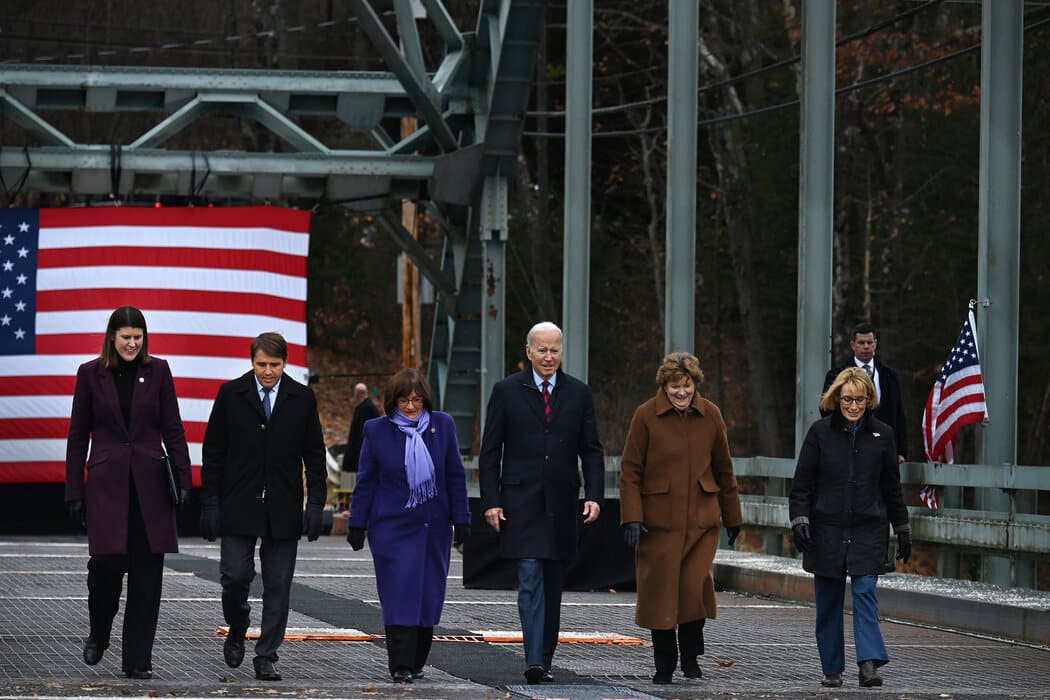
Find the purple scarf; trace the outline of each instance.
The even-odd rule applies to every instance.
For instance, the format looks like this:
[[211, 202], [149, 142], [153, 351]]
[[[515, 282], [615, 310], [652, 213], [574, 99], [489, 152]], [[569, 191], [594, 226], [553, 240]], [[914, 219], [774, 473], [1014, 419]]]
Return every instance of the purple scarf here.
[[425, 408], [417, 421], [410, 420], [399, 410], [395, 410], [391, 420], [406, 436], [405, 457], [406, 473], [409, 489], [409, 498], [405, 505], [406, 508], [413, 508], [433, 498], [436, 494], [435, 468], [433, 460], [421, 436], [430, 425], [430, 413]]

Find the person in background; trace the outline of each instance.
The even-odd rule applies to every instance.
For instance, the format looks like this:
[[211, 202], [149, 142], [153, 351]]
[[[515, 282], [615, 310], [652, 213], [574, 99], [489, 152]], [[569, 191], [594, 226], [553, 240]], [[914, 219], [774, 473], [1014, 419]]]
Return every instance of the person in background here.
[[359, 454], [362, 446], [364, 425], [367, 421], [380, 416], [378, 408], [369, 395], [368, 388], [363, 382], [355, 385], [351, 404], [353, 408], [353, 415], [348, 434], [348, 440], [344, 453], [342, 465], [342, 471], [354, 472], [358, 471]]
[[[496, 383], [489, 399], [479, 458], [480, 506], [487, 523], [499, 533], [501, 557], [518, 560], [518, 613], [522, 626], [526, 662], [525, 679], [530, 684], [554, 681], [551, 666], [559, 635], [561, 598], [566, 565], [576, 554], [579, 520], [588, 525], [599, 518], [604, 490], [604, 451], [598, 435], [593, 395], [588, 385], [562, 371], [562, 332], [554, 323], [541, 322], [528, 331], [525, 351], [531, 366]], [[584, 494], [582, 513], [579, 506], [582, 467]]]
[[89, 554], [87, 586], [90, 630], [83, 648], [83, 661], [92, 666], [99, 663], [110, 644], [112, 624], [119, 605], [125, 573], [128, 583], [122, 638], [122, 670], [128, 678], [147, 679], [152, 678], [152, 652], [160, 608], [164, 554], [178, 552], [176, 514], [162, 462], [162, 442], [175, 467], [183, 504], [191, 487], [190, 457], [170, 369], [165, 360], [149, 355], [149, 336], [143, 312], [127, 305], [111, 312], [99, 357], [78, 367], [67, 441], [65, 495], [71, 518], [87, 525]]
[[823, 672], [822, 686], [840, 687], [845, 664], [843, 615], [846, 577], [850, 576], [853, 607], [853, 630], [860, 687], [882, 686], [883, 680], [877, 669], [887, 663], [889, 659], [879, 625], [876, 587], [879, 575], [895, 569], [887, 554], [890, 523], [898, 537], [898, 558], [908, 561], [912, 546], [908, 512], [902, 497], [897, 450], [893, 429], [874, 416], [877, 399], [874, 384], [863, 368], [853, 367], [842, 370], [822, 396], [821, 408], [831, 414], [812, 423], [800, 451], [789, 500], [789, 513], [796, 549], [803, 553], [803, 568], [814, 575], [816, 610], [816, 639]]
[[385, 626], [389, 673], [395, 682], [408, 683], [422, 677], [432, 643], [434, 626], [439, 623], [445, 598], [451, 546], [463, 544], [470, 534], [470, 519], [465, 476], [453, 418], [448, 414], [432, 410], [430, 387], [418, 369], [406, 368], [392, 376], [384, 390], [386, 416], [366, 422], [356, 487], [352, 495], [347, 540], [355, 551], [363, 548], [367, 534]]
[[[323, 508], [326, 498], [325, 449], [315, 394], [307, 387], [284, 374], [289, 350], [285, 339], [277, 333], [261, 333], [250, 346], [251, 370], [221, 386], [212, 407], [203, 442], [201, 533], [208, 542], [221, 537], [220, 568], [223, 613], [229, 628], [223, 649], [224, 660], [232, 669], [241, 665], [245, 652], [245, 635], [249, 625], [249, 589], [255, 574], [255, 549], [258, 542], [263, 584], [261, 632], [255, 647], [254, 669], [257, 680], [280, 681], [277, 650], [284, 638], [299, 538], [305, 529], [309, 541], [316, 541], [321, 533]], [[304, 524], [304, 467], [306, 487], [306, 507]]]
[[[853, 353], [852, 361], [845, 366], [831, 369], [826, 375], [824, 386], [825, 393], [840, 372], [847, 367], [858, 367], [865, 370], [875, 386], [877, 406], [874, 410], [874, 416], [892, 428], [895, 436], [898, 462], [903, 463], [907, 457], [907, 421], [904, 410], [902, 386], [899, 376], [895, 370], [882, 362], [875, 354], [878, 343], [874, 329], [870, 323], [863, 322], [856, 325], [851, 332], [850, 347]], [[821, 416], [829, 415], [827, 409], [821, 408]]]
[[716, 618], [716, 603], [712, 567], [721, 525], [725, 525], [731, 548], [739, 534], [742, 521], [740, 501], [728, 444], [726, 425], [718, 408], [696, 391], [703, 378], [697, 357], [685, 352], [673, 352], [664, 358], [656, 373], [657, 394], [635, 409], [622, 456], [620, 482], [622, 531], [627, 544], [635, 548], [637, 593], [636, 624], [651, 630], [656, 671], [652, 682], [669, 685], [680, 652], [682, 673], [688, 678], [702, 678], [697, 656], [704, 653], [703, 627], [707, 618]]

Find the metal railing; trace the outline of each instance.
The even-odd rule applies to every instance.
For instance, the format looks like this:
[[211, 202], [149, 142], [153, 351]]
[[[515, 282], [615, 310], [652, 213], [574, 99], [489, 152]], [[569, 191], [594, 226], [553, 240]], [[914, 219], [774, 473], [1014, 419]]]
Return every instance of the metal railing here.
[[[930, 485], [942, 490], [946, 487], [1000, 488], [1009, 498], [1010, 512], [1002, 512], [957, 508], [930, 509], [924, 506], [909, 506], [914, 541], [959, 551], [1027, 559], [1050, 559], [1050, 516], [1018, 512], [1015, 496], [1020, 492], [1050, 491], [1050, 467], [1004, 465], [945, 464], [908, 462], [901, 466], [902, 485]], [[746, 494], [741, 497], [745, 526], [774, 530], [789, 530], [788, 497]], [[734, 459], [734, 470], [738, 479], [747, 477], [761, 480], [767, 493], [778, 481], [785, 485], [793, 477], [796, 460], [784, 458], [747, 457]], [[618, 499], [620, 456], [606, 457], [605, 498]], [[468, 494], [474, 498], [479, 495], [476, 459], [466, 458]]]

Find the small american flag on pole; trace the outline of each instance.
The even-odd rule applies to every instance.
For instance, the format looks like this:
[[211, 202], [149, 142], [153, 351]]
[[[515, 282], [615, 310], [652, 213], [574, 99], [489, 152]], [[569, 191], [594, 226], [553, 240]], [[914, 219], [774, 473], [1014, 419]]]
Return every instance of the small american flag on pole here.
[[923, 486], [919, 493], [920, 500], [930, 509], [935, 510], [939, 508], [938, 494], [935, 488], [930, 486]]
[[77, 367], [100, 353], [108, 315], [117, 307], [130, 304], [144, 311], [150, 336], [150, 353], [169, 361], [194, 468], [194, 480], [198, 482], [202, 440], [212, 401], [221, 383], [249, 371], [251, 340], [263, 331], [280, 331], [289, 343], [288, 373], [300, 380], [306, 377], [306, 277], [310, 212], [272, 207], [216, 208], [95, 207], [60, 209], [0, 209], [0, 484], [63, 482], [66, 439]]
[[928, 397], [922, 421], [924, 445], [927, 459], [934, 462], [952, 463], [954, 459], [953, 443], [960, 428], [965, 425], [984, 421], [988, 418], [983, 381], [975, 335], [975, 322], [972, 305], [966, 321]]

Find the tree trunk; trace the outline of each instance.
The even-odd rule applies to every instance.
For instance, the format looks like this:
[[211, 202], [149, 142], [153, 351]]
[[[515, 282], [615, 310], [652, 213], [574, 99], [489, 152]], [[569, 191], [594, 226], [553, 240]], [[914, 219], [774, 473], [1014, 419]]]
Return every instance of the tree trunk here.
[[[738, 300], [738, 306], [744, 328], [749, 384], [752, 390], [776, 397], [783, 395], [771, 364], [775, 356], [783, 357], [783, 353], [773, 354], [766, 336], [766, 325], [762, 317], [752, 251], [753, 228], [747, 203], [754, 201], [747, 153], [744, 148], [743, 134], [737, 122], [729, 122], [709, 129], [709, 141], [719, 178], [726, 228], [729, 236]], [[785, 406], [791, 403], [778, 400], [752, 400], [753, 412], [757, 423], [760, 454], [773, 457], [786, 455], [785, 444], [777, 424]], [[700, 43], [701, 61], [716, 81], [729, 77], [726, 60], [715, 54], [701, 36]], [[733, 112], [742, 113], [745, 109], [734, 85], [725, 87], [726, 103]]]

